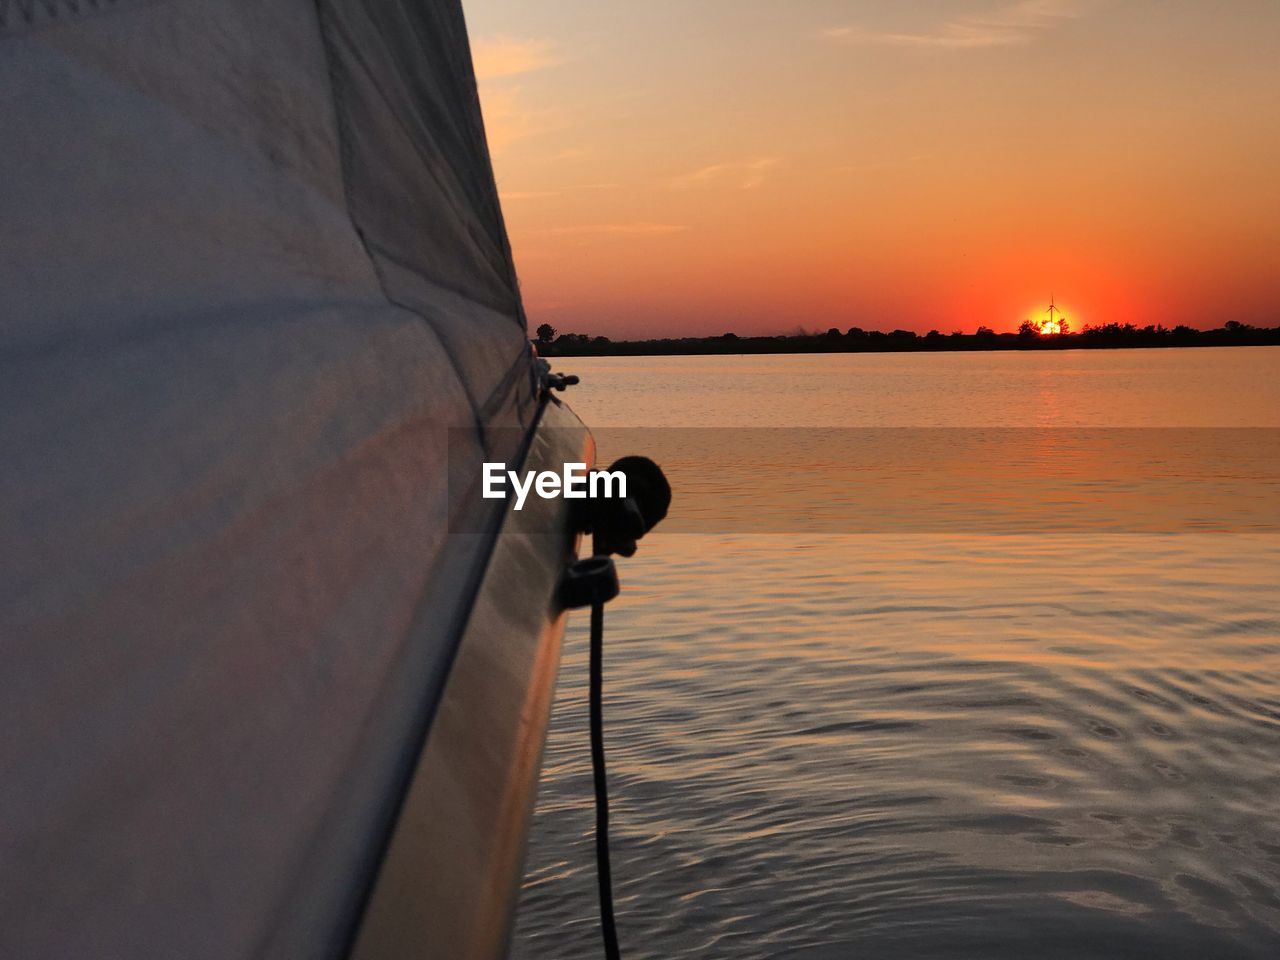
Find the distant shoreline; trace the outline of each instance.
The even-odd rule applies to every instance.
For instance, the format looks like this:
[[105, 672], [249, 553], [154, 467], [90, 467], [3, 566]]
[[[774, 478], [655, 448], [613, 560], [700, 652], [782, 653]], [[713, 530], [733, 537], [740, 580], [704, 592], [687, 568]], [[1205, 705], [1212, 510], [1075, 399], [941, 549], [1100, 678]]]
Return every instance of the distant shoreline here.
[[1051, 335], [991, 332], [940, 334], [935, 331], [923, 336], [907, 331], [865, 331], [855, 328], [842, 332], [833, 329], [823, 334], [779, 336], [740, 337], [732, 333], [713, 337], [672, 338], [618, 341], [572, 333], [534, 342], [541, 357], [595, 356], [734, 355], [1009, 351], [1254, 346], [1280, 346], [1280, 327], [1260, 328], [1229, 322], [1224, 328], [1204, 331], [1183, 327], [1173, 329], [1113, 324], [1072, 333]]

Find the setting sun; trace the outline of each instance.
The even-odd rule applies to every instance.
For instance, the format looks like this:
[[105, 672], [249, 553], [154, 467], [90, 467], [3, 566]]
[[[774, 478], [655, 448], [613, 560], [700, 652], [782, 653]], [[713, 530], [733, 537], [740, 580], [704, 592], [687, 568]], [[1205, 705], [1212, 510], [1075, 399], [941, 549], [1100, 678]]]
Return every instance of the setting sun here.
[[1051, 297], [1049, 306], [1038, 311], [1031, 311], [1030, 317], [1027, 322], [1042, 336], [1065, 334], [1071, 330], [1071, 322], [1063, 309], [1057, 305], [1055, 298]]

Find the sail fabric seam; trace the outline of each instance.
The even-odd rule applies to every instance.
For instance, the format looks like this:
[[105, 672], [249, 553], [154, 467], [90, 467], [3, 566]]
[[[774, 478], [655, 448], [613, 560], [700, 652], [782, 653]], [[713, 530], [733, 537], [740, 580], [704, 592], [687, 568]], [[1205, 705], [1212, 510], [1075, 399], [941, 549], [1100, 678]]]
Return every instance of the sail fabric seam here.
[[[409, 740], [393, 771], [392, 792], [373, 828], [373, 850], [364, 864], [365, 875], [358, 880], [342, 954], [348, 952], [356, 937], [394, 831], [419, 754], [432, 725], [441, 692], [447, 682], [470, 615], [470, 609], [493, 547], [492, 537], [487, 549], [480, 549], [466, 578], [466, 603], [458, 606], [445, 628], [442, 665], [432, 689], [424, 690], [418, 714], [409, 731]], [[436, 339], [469, 405], [481, 448], [487, 448], [486, 426], [480, 406], [464, 380], [462, 365], [443, 334], [427, 313], [397, 299], [391, 294], [380, 257], [384, 257], [437, 289], [449, 289], [387, 253], [381, 244], [375, 244], [362, 227], [355, 213], [352, 178], [353, 156], [352, 132], [342, 106], [345, 84], [332, 30], [339, 28], [326, 13], [322, 0], [314, 4], [330, 90], [330, 103], [334, 119], [345, 210], [347, 218], [372, 269], [383, 297], [388, 303], [421, 319]], [[494, 392], [509, 391], [513, 375], [521, 360], [522, 353], [502, 376]], [[489, 511], [487, 527], [495, 534], [500, 528], [504, 514], [497, 508]], [[409, 636], [422, 635], [424, 613], [411, 619]], [[448, 291], [483, 309], [495, 309], [460, 291]], [[510, 288], [519, 312], [517, 323], [523, 327], [523, 312], [517, 288]], [[521, 460], [527, 453], [532, 428], [521, 447]], [[259, 952], [269, 952], [269, 941], [259, 942]], [[429, 581], [422, 584], [422, 597], [427, 595]], [[494, 402], [492, 393], [483, 406], [487, 408]], [[509, 245], [501, 248], [510, 262]], [[416, 604], [421, 612], [422, 599]]]
[[[481, 442], [485, 449], [489, 449], [485, 441], [486, 427], [489, 417], [498, 409], [502, 397], [509, 393], [518, 373], [532, 348], [525, 341], [508, 367], [491, 392], [482, 402], [472, 397], [466, 383], [462, 384], [475, 411]], [[411, 273], [426, 285], [453, 294], [483, 309], [489, 310], [493, 308], [476, 300], [457, 288], [420, 275], [414, 271], [413, 266], [375, 242], [366, 241], [367, 248], [379, 256]], [[429, 315], [404, 304], [384, 292], [389, 302], [408, 311], [423, 321], [432, 331], [452, 364], [453, 358]], [[374, 268], [381, 280], [381, 272], [375, 264]], [[453, 364], [455, 373], [459, 373], [457, 364]], [[371, 262], [377, 259], [371, 256]]]
[[466, 117], [466, 133], [472, 141], [470, 146], [483, 161], [485, 169], [491, 172], [487, 182], [488, 189], [482, 190], [480, 195], [471, 197], [491, 219], [490, 224], [497, 229], [486, 239], [495, 246], [503, 269], [496, 271], [511, 293], [517, 316], [511, 318], [523, 329], [527, 329], [527, 320], [519, 293], [519, 284], [496, 185], [492, 175], [492, 162], [483, 121], [483, 114], [470, 46], [466, 32], [465, 15], [460, 13], [457, 19], [449, 24], [450, 30], [456, 30], [458, 35], [452, 37], [453, 47], [466, 57], [459, 70], [446, 72], [442, 78], [453, 96], [460, 102], [466, 102], [471, 109]]
[[[453, 209], [457, 211], [458, 207], [436, 169], [436, 165], [430, 162], [430, 157], [424, 154], [419, 145], [419, 138], [412, 135], [414, 131], [399, 113], [391, 111], [392, 118], [405, 134], [410, 145], [423, 161], [423, 169], [439, 189], [439, 194], [448, 199]], [[511, 278], [496, 268], [490, 258], [484, 255], [483, 244], [477, 242], [477, 238], [473, 232], [474, 226], [466, 224], [470, 241], [475, 248], [480, 260], [497, 280], [509, 286]], [[382, 98], [384, 102], [390, 104], [390, 99], [383, 88], [379, 86], [373, 71], [366, 71], [370, 82]], [[379, 252], [386, 254], [385, 245], [377, 245]], [[474, 300], [472, 295], [454, 290], [461, 295]], [[343, 132], [339, 131], [345, 143], [350, 137]], [[458, 217], [462, 222], [466, 223], [467, 217]], [[485, 237], [488, 241], [493, 242], [495, 237]], [[437, 284], [447, 289], [452, 289], [442, 284]], [[344, 174], [347, 165], [344, 161]], [[501, 253], [502, 249], [500, 244], [498, 248]], [[397, 261], [404, 265], [403, 261]]]
[[345, 207], [347, 217], [360, 242], [384, 297], [388, 303], [409, 311], [420, 318], [430, 328], [438, 340], [459, 384], [464, 386], [463, 392], [471, 409], [477, 430], [483, 437], [484, 431], [476, 404], [465, 384], [460, 363], [444, 338], [425, 314], [395, 300], [389, 292], [383, 271], [364, 231], [354, 215], [350, 171], [352, 162], [350, 133], [344, 113], [340, 107], [340, 94], [343, 86], [338, 74], [337, 61], [321, 0], [316, 0], [315, 7], [317, 24], [326, 61], [326, 72], [330, 82], [332, 107], [337, 137]]
[[461, 73], [466, 89], [466, 94], [474, 108], [474, 116], [479, 119], [479, 123], [473, 124], [471, 132], [491, 174], [489, 180], [491, 188], [484, 199], [499, 229], [499, 246], [507, 269], [508, 279], [517, 311], [516, 319], [523, 330], [528, 331], [528, 321], [520, 290], [519, 280], [509, 235], [507, 231], [495, 180], [492, 175], [492, 158], [489, 148], [487, 134], [483, 121], [483, 113], [470, 45], [464, 35], [461, 46], [466, 56], [466, 70]]
[[[371, 260], [375, 261], [379, 256], [402, 268], [427, 284], [440, 290], [450, 293], [488, 310], [501, 314], [501, 310], [476, 298], [458, 287], [422, 275], [415, 266], [383, 245], [365, 238], [362, 233], [362, 241]], [[404, 305], [384, 290], [387, 300], [400, 306]]]
[[356, 220], [351, 201], [351, 135], [339, 104], [339, 92], [342, 87], [335, 64], [337, 60], [320, 0], [316, 0], [316, 23], [320, 30], [320, 41], [325, 53], [325, 72], [329, 77], [330, 97], [333, 107], [334, 122], [338, 135], [338, 162], [342, 172], [343, 203], [347, 211], [347, 218], [356, 234], [387, 302], [403, 308], [420, 317], [439, 341], [440, 346], [465, 394], [478, 430], [484, 436], [484, 426], [480, 424], [480, 413], [462, 377], [462, 366], [430, 319], [421, 312], [394, 300], [387, 288], [387, 280], [364, 232]]

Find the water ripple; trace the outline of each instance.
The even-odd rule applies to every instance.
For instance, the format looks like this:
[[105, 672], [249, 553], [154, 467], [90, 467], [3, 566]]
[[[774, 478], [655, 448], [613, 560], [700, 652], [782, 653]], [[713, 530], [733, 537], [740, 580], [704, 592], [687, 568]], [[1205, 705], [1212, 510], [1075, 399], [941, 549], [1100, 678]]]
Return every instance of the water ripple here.
[[[1280, 566], [1280, 537], [1011, 538], [996, 544], [957, 537], [813, 537], [781, 556], [775, 538], [681, 536], [659, 541], [627, 568], [628, 592], [609, 610], [606, 701], [620, 930], [630, 958], [874, 957], [1274, 957], [1280, 949], [1280, 619], [1271, 585]], [[580, 622], [569, 636], [516, 931], [515, 957], [527, 960], [598, 957], [586, 739], [584, 639]]]

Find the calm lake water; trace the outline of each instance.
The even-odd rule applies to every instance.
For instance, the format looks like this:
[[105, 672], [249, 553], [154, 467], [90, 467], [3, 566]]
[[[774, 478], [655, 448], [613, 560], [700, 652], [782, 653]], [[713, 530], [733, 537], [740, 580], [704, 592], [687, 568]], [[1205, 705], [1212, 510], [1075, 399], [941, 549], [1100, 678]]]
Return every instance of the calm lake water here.
[[[1277, 478], [1273, 431], [1280, 423], [1280, 349], [560, 360], [558, 368], [583, 376], [569, 400], [601, 436], [603, 460], [642, 449], [610, 449], [611, 428], [733, 427], [736, 444], [786, 428], [837, 446], [873, 427], [895, 443], [901, 428], [956, 428], [959, 439], [985, 429], [974, 487], [1001, 457], [1002, 438], [1087, 437], [1050, 448], [1074, 479], [1051, 495], [1068, 524], [1043, 533], [990, 524], [1003, 508], [985, 500], [904, 534], [892, 523], [758, 531], [742, 519], [761, 492], [737, 474], [717, 482], [716, 457], [684, 452], [669, 531], [654, 533], [621, 569], [625, 592], [606, 612], [606, 730], [613, 804], [614, 873], [623, 955], [635, 958], [1028, 958], [1272, 958], [1280, 956], [1280, 538], [1270, 506]], [[522, 960], [599, 957], [586, 718], [585, 618], [569, 629], [512, 952]], [[1248, 508], [1221, 532], [1195, 532], [1228, 507], [1178, 508], [1167, 531], [1090, 521], [1101, 475], [1115, 459], [1082, 428], [1202, 428], [1197, 432], [1103, 434], [1148, 443], [1142, 461], [1177, 474], [1185, 436], [1209, 437], [1213, 470]], [[848, 457], [806, 454], [792, 466], [796, 495], [859, 481]], [[905, 456], [901, 483], [921, 483], [921, 512], [933, 509], [926, 477], [956, 473], [955, 464], [931, 471], [929, 456]], [[707, 443], [701, 431], [671, 431], [676, 446]], [[681, 534], [681, 498], [700, 523]], [[1126, 496], [1147, 489], [1129, 476]]]

